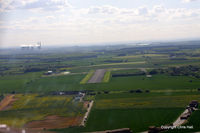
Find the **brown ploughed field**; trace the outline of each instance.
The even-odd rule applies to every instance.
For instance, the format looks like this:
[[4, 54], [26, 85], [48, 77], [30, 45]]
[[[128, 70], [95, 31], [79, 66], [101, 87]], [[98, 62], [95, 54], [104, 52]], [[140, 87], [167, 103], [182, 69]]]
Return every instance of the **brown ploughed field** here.
[[11, 105], [16, 99], [13, 97], [16, 95], [7, 95], [0, 103], [0, 111], [8, 109]]
[[26, 128], [39, 129], [51, 129], [62, 128], [66, 128], [72, 126], [79, 126], [82, 119], [83, 118], [79, 116], [75, 117], [62, 117], [54, 115], [52, 116], [48, 116], [43, 120], [34, 121], [30, 122], [25, 125]]

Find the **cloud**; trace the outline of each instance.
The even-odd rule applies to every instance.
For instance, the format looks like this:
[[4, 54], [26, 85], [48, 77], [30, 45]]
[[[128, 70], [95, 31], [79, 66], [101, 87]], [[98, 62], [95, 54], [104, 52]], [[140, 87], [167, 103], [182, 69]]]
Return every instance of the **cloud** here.
[[166, 11], [164, 7], [161, 5], [156, 5], [153, 7], [153, 11], [156, 13], [162, 13]]
[[138, 15], [144, 15], [148, 14], [148, 9], [145, 7], [140, 7], [136, 10], [138, 11]]
[[71, 7], [71, 5], [67, 2], [69, 1], [63, 0], [39, 0], [41, 1], [37, 1], [30, 3], [29, 3], [22, 7], [24, 9], [39, 9], [37, 8], [42, 9], [48, 11], [53, 11], [60, 10], [64, 8]]
[[184, 3], [195, 2], [196, 1], [200, 1], [198, 0], [182, 0]]
[[12, 0], [5, 0], [7, 1], [0, 0], [0, 12], [4, 12], [5, 11], [14, 9], [14, 1]]
[[[78, 9], [72, 9], [68, 12], [59, 13], [53, 12], [45, 13], [46, 16], [40, 15], [33, 17], [30, 16], [29, 18], [15, 21], [11, 21], [11, 23], [7, 22], [7, 26], [15, 27], [19, 29], [26, 29], [30, 30], [33, 28], [39, 30], [40, 28], [44, 30], [53, 29], [65, 29], [72, 28], [76, 29], [78, 27], [85, 27], [89, 26], [94, 27], [107, 27], [105, 26], [111, 27], [115, 25], [118, 26], [123, 26], [125, 27], [129, 25], [141, 24], [152, 25], [158, 25], [162, 23], [166, 23], [171, 24], [176, 23], [180, 23], [197, 22], [200, 18], [200, 9], [196, 9], [174, 8], [166, 8], [160, 5], [157, 5], [151, 8], [144, 7], [140, 7], [132, 9], [121, 8], [105, 5], [107, 6], [98, 6], [86, 8]], [[63, 1], [57, 0], [53, 1], [58, 3]]]
[[[42, 40], [44, 37], [50, 43], [61, 43], [68, 42], [70, 43], [74, 41], [85, 43], [85, 42], [89, 42], [114, 41], [119, 41], [135, 39], [153, 39], [162, 37], [164, 38], [168, 36], [174, 37], [181, 36], [199, 35], [200, 27], [199, 20], [200, 22], [200, 9], [176, 8], [168, 8], [162, 5], [156, 5], [150, 8], [145, 6], [140, 7], [136, 8], [121, 8], [113, 6], [107, 5], [101, 6], [93, 6], [86, 8], [70, 8], [68, 12], [42, 12], [41, 14], [37, 14], [37, 16], [28, 16], [23, 19], [13, 20], [1, 23], [4, 25], [0, 25], [0, 30], [5, 29], [14, 35], [14, 33], [29, 34], [30, 38], [39, 38], [37, 40]], [[35, 9], [39, 9], [44, 11], [48, 10], [49, 7], [42, 8], [40, 4], [49, 5], [43, 1], [39, 3], [36, 0], [31, 2], [22, 4], [24, 5], [19, 8]], [[57, 6], [66, 5], [63, 7], [68, 7], [67, 1], [57, 0], [45, 0], [51, 3], [49, 6], [53, 8], [57, 11]], [[52, 5], [53, 2], [56, 5]], [[21, 37], [17, 37], [19, 38], [24, 39]]]
[[56, 17], [54, 16], [46, 16], [46, 19], [49, 19], [47, 20], [52, 19], [56, 19]]
[[112, 6], [106, 5], [102, 6], [98, 6], [90, 7], [88, 11], [89, 14], [114, 14], [118, 12], [118, 8]]
[[134, 25], [159, 25], [168, 24], [172, 25], [176, 24], [189, 23], [199, 22], [200, 18], [200, 9], [192, 9], [176, 8], [178, 9], [170, 8], [166, 8], [160, 5], [157, 5], [152, 8], [143, 7], [139, 7], [134, 9], [119, 8], [110, 6], [100, 6], [78, 9], [72, 9], [69, 14], [63, 13], [49, 13], [45, 14], [46, 16], [31, 17], [26, 19], [14, 21], [10, 23], [7, 23], [7, 29], [10, 25], [10, 29], [16, 28], [14, 29], [40, 30], [73, 30], [78, 32], [78, 29], [87, 29], [92, 29], [94, 30], [107, 27], [113, 28], [120, 27], [126, 27]]
[[3, 1], [4, 0], [0, 1], [0, 12], [2, 12], [14, 10], [20, 9], [23, 10], [23, 9], [30, 10], [38, 10], [38, 9], [46, 11], [54, 11], [63, 10], [61, 9], [72, 7], [67, 0], [9, 0]]

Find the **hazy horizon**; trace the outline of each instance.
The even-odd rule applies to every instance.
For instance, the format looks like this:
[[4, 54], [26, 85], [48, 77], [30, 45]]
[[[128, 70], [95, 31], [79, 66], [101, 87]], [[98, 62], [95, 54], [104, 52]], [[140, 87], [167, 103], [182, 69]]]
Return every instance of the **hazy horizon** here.
[[9, 0], [5, 1], [0, 1], [0, 47], [14, 47], [26, 44], [34, 44], [40, 41], [44, 44], [50, 46], [58, 45], [61, 46], [67, 46], [110, 43], [131, 42], [179, 40], [198, 40], [200, 37], [200, 0], [162, 0], [150, 1], [146, 0], [142, 1], [138, 0], [95, 0], [97, 1], [89, 0], [84, 0], [84, 2], [80, 0]]

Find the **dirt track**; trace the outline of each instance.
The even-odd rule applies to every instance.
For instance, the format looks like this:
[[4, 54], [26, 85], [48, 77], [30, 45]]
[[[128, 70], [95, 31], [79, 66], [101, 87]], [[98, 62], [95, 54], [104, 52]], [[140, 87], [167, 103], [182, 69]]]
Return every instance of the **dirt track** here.
[[70, 126], [78, 126], [80, 124], [82, 117], [61, 117], [53, 115], [54, 116], [49, 116], [44, 119], [45, 120], [34, 121], [30, 122], [25, 125], [26, 128], [35, 129], [51, 129], [62, 128], [66, 128]]
[[84, 116], [82, 121], [80, 125], [83, 126], [85, 126], [85, 124], [88, 118], [88, 116], [92, 108], [94, 101], [91, 101], [89, 104], [89, 106], [86, 113], [85, 112], [85, 116]]
[[0, 103], [0, 111], [5, 110], [10, 106], [13, 101], [15, 101], [14, 96], [16, 95], [7, 95]]
[[99, 69], [97, 70], [96, 70], [94, 74], [88, 82], [89, 83], [100, 83], [102, 80], [106, 71], [105, 69]]

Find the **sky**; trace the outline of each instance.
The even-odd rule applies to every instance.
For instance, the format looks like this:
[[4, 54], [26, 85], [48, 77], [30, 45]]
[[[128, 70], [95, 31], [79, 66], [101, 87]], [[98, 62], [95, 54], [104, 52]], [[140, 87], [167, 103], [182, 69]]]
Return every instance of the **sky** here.
[[0, 0], [0, 46], [6, 47], [7, 46], [18, 46], [26, 44], [33, 44], [39, 41], [46, 45], [78, 45], [112, 42], [120, 42], [143, 41], [164, 40], [187, 39], [200, 38], [200, 0]]

